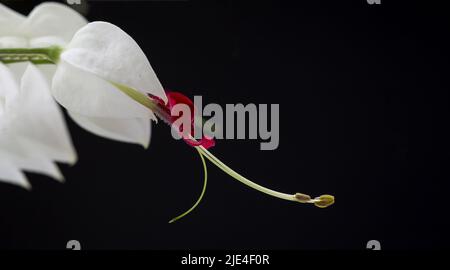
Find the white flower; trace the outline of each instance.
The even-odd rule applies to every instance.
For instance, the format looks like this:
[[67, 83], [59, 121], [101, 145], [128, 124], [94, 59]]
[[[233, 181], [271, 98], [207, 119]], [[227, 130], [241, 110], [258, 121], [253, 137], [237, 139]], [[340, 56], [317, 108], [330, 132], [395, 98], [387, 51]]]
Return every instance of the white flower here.
[[[27, 18], [0, 4], [0, 48], [29, 48], [57, 46], [64, 49], [58, 65], [41, 65], [35, 66], [27, 62], [10, 64], [6, 66], [0, 63], [0, 127], [0, 179], [29, 188], [29, 185], [21, 170], [43, 173], [61, 180], [62, 176], [53, 161], [72, 163], [77, 159], [61, 114], [49, 94], [49, 82], [53, 81], [52, 94], [68, 111], [70, 116], [82, 127], [98, 135], [121, 141], [143, 144], [147, 148], [150, 138], [150, 119], [156, 119], [152, 111], [135, 101], [118, 89], [116, 85], [123, 85], [145, 94], [149, 93], [166, 101], [165, 93], [146, 57], [135, 41], [119, 28], [111, 24], [101, 22], [91, 23], [82, 29], [72, 38], [74, 32], [87, 23], [80, 15], [64, 5], [53, 3], [45, 3], [36, 7]], [[39, 99], [45, 98], [45, 102]]]
[[150, 138], [150, 119], [156, 119], [151, 111], [133, 100], [115, 86], [119, 84], [166, 99], [163, 89], [144, 54], [134, 40], [117, 27], [107, 23], [93, 23], [80, 30], [72, 40], [73, 34], [87, 22], [80, 15], [64, 5], [53, 3], [45, 3], [36, 7], [27, 18], [0, 4], [0, 48], [29, 48], [57, 46], [65, 49], [57, 66], [53, 65], [40, 65], [36, 67], [28, 62], [10, 64], [6, 66], [0, 62], [0, 179], [26, 187], [30, 187], [21, 170], [43, 173], [60, 180], [62, 176], [53, 161], [75, 163], [76, 155], [60, 111], [50, 94], [49, 87], [57, 67], [57, 72], [54, 79], [53, 94], [68, 111], [70, 116], [82, 127], [98, 135], [121, 141], [136, 143], [148, 146]]
[[[36, 7], [26, 19], [21, 15], [0, 5], [0, 14], [5, 14], [4, 21], [9, 22], [16, 21], [15, 25], [19, 25], [15, 31], [3, 31], [0, 27], [0, 48], [41, 47], [59, 46], [64, 49], [52, 87], [54, 96], [68, 111], [73, 120], [82, 127], [95, 134], [108, 138], [120, 141], [140, 144], [147, 148], [150, 140], [150, 119], [156, 119], [151, 111], [131, 99], [116, 88], [112, 83], [122, 84], [144, 93], [149, 93], [166, 100], [162, 87], [143, 52], [132, 38], [115, 26], [107, 23], [93, 23], [80, 30], [74, 38], [70, 41], [74, 33], [87, 23], [80, 15], [66, 6], [54, 3], [45, 3]], [[55, 65], [38, 65], [40, 69], [50, 81], [55, 73]], [[10, 69], [19, 77], [27, 66], [22, 63], [9, 65]]]
[[0, 47], [5, 48], [32, 48], [52, 46], [56, 45], [63, 46], [67, 44], [71, 39], [76, 31], [88, 23], [80, 14], [65, 5], [57, 3], [44, 3], [35, 7], [31, 12], [28, 17], [26, 17], [0, 4]]
[[31, 187], [21, 170], [45, 174], [61, 181], [63, 177], [54, 161], [72, 164], [76, 163], [76, 154], [71, 142], [63, 117], [59, 107], [51, 96], [49, 86], [43, 75], [39, 72], [35, 66], [30, 64], [23, 75], [20, 85], [6, 66], [0, 63], [0, 179], [27, 188]]
[[4, 36], [15, 35], [17, 31], [16, 30], [18, 25], [19, 25], [25, 20], [24, 16], [12, 10], [5, 6], [0, 3], [0, 36]]
[[52, 84], [52, 93], [56, 100], [69, 111], [69, 113], [78, 124], [96, 134], [121, 141], [139, 143], [147, 147], [150, 139], [150, 119], [157, 120], [152, 111], [132, 99], [120, 90], [116, 85], [122, 85], [135, 90], [143, 94], [151, 94], [167, 101], [166, 95], [147, 58], [136, 42], [127, 34], [116, 26], [105, 22], [94, 22], [87, 25], [78, 31], [60, 56], [60, 60]]
[[[156, 96], [167, 104], [167, 97], [147, 58], [135, 41], [117, 26], [104, 22], [94, 22], [86, 25], [76, 32], [70, 42], [66, 45], [72, 34], [83, 22], [72, 17], [73, 13], [62, 10], [60, 5], [49, 4], [38, 8], [26, 18], [0, 5], [0, 38], [0, 46], [24, 47], [41, 47], [37, 62], [43, 57], [57, 65], [56, 72], [53, 78], [51, 91], [55, 99], [68, 110], [73, 119], [83, 127], [99, 135], [122, 141], [139, 143], [147, 147], [150, 137], [150, 119], [157, 120], [152, 110], [159, 110], [160, 100], [150, 101], [148, 95]], [[26, 170], [44, 173], [59, 179], [63, 178], [52, 161], [75, 162], [75, 157], [61, 114], [49, 93], [49, 88], [44, 77], [34, 65], [28, 65], [19, 87], [10, 70], [0, 63], [0, 178], [27, 187], [28, 183], [20, 170]], [[322, 208], [328, 207], [334, 203], [334, 196], [324, 195], [314, 198], [302, 193], [288, 194], [269, 189], [253, 182], [239, 174], [218, 159], [201, 144], [196, 147], [201, 157], [205, 173], [204, 186], [199, 199], [188, 211], [170, 221], [175, 221], [189, 213], [198, 205], [205, 191], [207, 180], [205, 157], [222, 170], [237, 180], [256, 190], [278, 198], [290, 201], [313, 204]], [[36, 50], [18, 49], [20, 50], [4, 50], [0, 60], [7, 62], [14, 58], [14, 54], [22, 53], [21, 57], [34, 63], [36, 59], [28, 58], [27, 54], [33, 54]], [[54, 45], [64, 47], [62, 53], [55, 49]], [[13, 28], [17, 24], [21, 25], [17, 29]]]
[[[72, 145], [69, 134], [59, 107], [51, 96], [49, 84], [56, 68], [52, 65], [40, 65], [39, 69], [26, 62], [7, 65], [0, 64], [0, 180], [16, 184], [26, 188], [30, 186], [21, 170], [45, 174], [61, 181], [63, 177], [54, 161], [72, 164], [76, 163], [76, 153]], [[45, 3], [38, 6], [26, 17], [0, 4], [0, 48], [34, 48], [58, 45], [63, 46], [70, 40], [75, 32], [87, 23], [84, 18], [71, 9], [61, 4], [53, 3]]]
[[[30, 13], [28, 17], [22, 15], [1, 4], [0, 5], [0, 48], [40, 48], [52, 46], [59, 46], [64, 47], [71, 39], [77, 30], [87, 24], [86, 19], [72, 9], [63, 4], [62, 3], [43, 3], [35, 7]], [[8, 66], [17, 78], [20, 79], [29, 63], [15, 63]], [[50, 83], [55, 71], [55, 65], [39, 65], [38, 69], [43, 73]]]

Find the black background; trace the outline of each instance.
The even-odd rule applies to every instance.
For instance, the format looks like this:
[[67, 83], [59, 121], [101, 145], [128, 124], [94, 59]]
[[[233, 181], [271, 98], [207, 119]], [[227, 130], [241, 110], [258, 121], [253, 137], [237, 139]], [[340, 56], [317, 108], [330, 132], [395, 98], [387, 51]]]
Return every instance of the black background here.
[[[39, 249], [64, 249], [68, 239], [80, 240], [83, 249], [363, 249], [369, 239], [380, 240], [383, 249], [413, 249], [446, 248], [450, 239], [448, 231], [448, 102], [448, 13], [444, 7], [427, 1], [382, 1], [382, 5], [368, 5], [365, 0], [343, 1], [298, 1], [294, 2], [244, 1], [90, 1], [87, 17], [90, 21], [103, 20], [118, 25], [136, 40], [147, 55], [164, 86], [191, 95], [202, 95], [205, 103], [280, 103], [280, 147], [275, 151], [259, 151], [259, 141], [219, 141], [211, 151], [233, 168], [259, 183], [285, 192], [301, 192], [316, 195], [327, 193], [336, 195], [336, 204], [325, 210], [275, 199], [249, 189], [210, 165], [208, 190], [202, 204], [191, 214], [173, 225], [166, 222], [191, 206], [201, 189], [202, 171], [197, 153], [182, 142], [173, 140], [168, 127], [161, 123], [153, 126], [152, 141], [148, 151], [139, 146], [110, 141], [90, 134], [68, 120], [80, 160], [74, 167], [61, 166], [67, 181], [64, 185], [39, 175], [28, 174], [33, 186], [32, 192], [0, 183], [0, 248]], [[26, 15], [38, 1], [3, 1]]]

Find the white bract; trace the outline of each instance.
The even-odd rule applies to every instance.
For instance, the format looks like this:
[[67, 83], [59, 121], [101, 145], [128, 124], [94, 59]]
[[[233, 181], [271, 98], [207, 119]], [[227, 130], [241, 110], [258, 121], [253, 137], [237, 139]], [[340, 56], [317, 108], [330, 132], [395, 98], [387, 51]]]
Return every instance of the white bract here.
[[72, 164], [76, 163], [76, 154], [71, 142], [63, 117], [59, 107], [51, 96], [49, 86], [43, 75], [39, 72], [35, 66], [30, 64], [27, 68], [21, 80], [20, 85], [8, 68], [0, 62], [0, 179], [27, 188], [31, 187], [21, 170], [45, 174], [61, 181], [63, 177], [54, 161]]
[[147, 58], [137, 43], [127, 34], [116, 26], [105, 22], [92, 22], [81, 29], [75, 34], [72, 40], [62, 52], [52, 84], [52, 93], [56, 100], [67, 109], [75, 121], [83, 127], [99, 135], [126, 142], [137, 142], [147, 147], [150, 139], [150, 119], [157, 120], [153, 112], [128, 96], [119, 89], [118, 85], [132, 89], [142, 94], [151, 94], [167, 101], [165, 93]]
[[[163, 89], [143, 52], [134, 40], [119, 28], [111, 24], [98, 22], [87, 25], [74, 36], [75, 32], [87, 23], [85, 19], [67, 6], [54, 3], [45, 3], [36, 7], [26, 19], [21, 15], [0, 5], [0, 14], [4, 14], [5, 22], [15, 21], [16, 30], [7, 32], [0, 29], [0, 48], [18, 48], [26, 46], [29, 48], [57, 46], [64, 50], [57, 65], [39, 65], [39, 68], [51, 82], [57, 68], [52, 88], [54, 96], [68, 111], [73, 120], [82, 127], [95, 134], [108, 138], [120, 141], [140, 144], [147, 148], [150, 140], [150, 119], [156, 119], [151, 111], [123, 94], [114, 84], [120, 84], [134, 89], [143, 93], [150, 93], [166, 100]], [[8, 66], [19, 78], [26, 65], [19, 63]]]
[[[21, 170], [45, 174], [61, 181], [63, 177], [54, 162], [75, 163], [77, 158], [61, 111], [51, 95], [49, 82], [55, 69], [52, 65], [39, 66], [40, 70], [32, 64], [25, 62], [6, 66], [0, 63], [0, 180], [19, 185], [26, 188], [31, 187]], [[38, 6], [26, 17], [0, 4], [0, 48], [34, 48], [66, 44], [77, 30], [86, 24], [85, 20], [75, 12], [61, 4], [53, 3], [45, 3]]]
[[[149, 93], [166, 100], [164, 91], [146, 57], [135, 41], [120, 29], [112, 24], [97, 22], [88, 25], [85, 19], [67, 6], [55, 3], [45, 3], [38, 6], [26, 17], [0, 4], [0, 48], [12, 49], [43, 48], [57, 46], [64, 50], [55, 66], [47, 64], [35, 66], [27, 61], [5, 65], [0, 63], [0, 110], [1, 114], [0, 153], [0, 179], [28, 187], [28, 183], [20, 170], [44, 173], [57, 179], [63, 179], [53, 161], [72, 163], [77, 159], [61, 114], [49, 94], [51, 88], [55, 98], [63, 105], [76, 123], [95, 134], [115, 140], [140, 144], [147, 147], [150, 140], [150, 119], [157, 120], [151, 111], [135, 101], [118, 89], [117, 85], [125, 86], [145, 94]], [[35, 105], [44, 110], [51, 111], [53, 116], [47, 115], [47, 126], [36, 120], [31, 121], [34, 111], [27, 107], [20, 93], [29, 93], [34, 89], [34, 94], [29, 97], [29, 106]], [[44, 93], [43, 97], [49, 97], [45, 103], [31, 97]], [[27, 138], [28, 134], [34, 134], [32, 139]], [[54, 130], [48, 123], [55, 123]], [[24, 125], [13, 125], [20, 122]], [[37, 124], [39, 129], [33, 129]], [[27, 120], [18, 120], [22, 117]]]
[[[54, 163], [56, 161], [74, 164], [76, 160], [76, 153], [72, 145], [61, 111], [51, 96], [49, 83], [54, 71], [54, 65], [45, 65], [39, 66], [40, 71], [34, 66], [25, 62], [5, 66], [1, 63], [0, 70], [0, 100], [2, 100], [2, 115], [0, 119], [0, 179], [28, 188], [29, 184], [21, 170], [25, 170], [45, 174], [63, 181], [63, 177]], [[0, 48], [34, 48], [58, 45], [63, 46], [68, 42], [76, 31], [88, 22], [71, 9], [56, 3], [45, 3], [36, 7], [27, 18], [0, 4]]]
[[5, 37], [12, 39], [12, 37], [16, 36], [18, 26], [21, 25], [26, 18], [22, 15], [16, 12], [1, 4], [0, 5], [0, 47], [5, 46], [7, 46], [7, 44], [3, 45], [3, 41], [4, 42], [6, 43], [7, 39]]
[[69, 42], [75, 32], [87, 23], [84, 18], [72, 9], [62, 4], [54, 3], [44, 3], [35, 7], [31, 12], [28, 17], [26, 17], [0, 4], [0, 47], [5, 48], [29, 48], [44, 47], [56, 45], [63, 46]]

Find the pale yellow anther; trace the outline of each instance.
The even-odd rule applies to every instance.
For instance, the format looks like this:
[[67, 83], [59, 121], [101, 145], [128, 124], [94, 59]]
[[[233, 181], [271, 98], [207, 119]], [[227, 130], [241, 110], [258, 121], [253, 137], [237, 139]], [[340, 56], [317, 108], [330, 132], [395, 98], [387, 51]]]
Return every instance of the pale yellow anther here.
[[314, 201], [315, 206], [319, 207], [320, 208], [325, 208], [333, 204], [334, 204], [335, 201], [334, 196], [330, 195], [322, 195], [319, 197], [317, 197], [314, 199], [315, 203]]
[[308, 195], [300, 193], [297, 193], [294, 195], [296, 200], [301, 203], [307, 203], [311, 201], [311, 197]]

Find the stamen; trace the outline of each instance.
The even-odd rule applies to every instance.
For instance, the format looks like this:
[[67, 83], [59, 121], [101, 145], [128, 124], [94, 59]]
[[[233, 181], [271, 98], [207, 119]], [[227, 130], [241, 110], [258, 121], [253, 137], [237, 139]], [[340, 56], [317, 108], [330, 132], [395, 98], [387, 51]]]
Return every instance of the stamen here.
[[197, 147], [202, 153], [206, 157], [215, 165], [229, 175], [235, 179], [252, 188], [269, 195], [282, 199], [290, 201], [294, 201], [302, 203], [314, 203], [317, 207], [324, 208], [328, 207], [334, 203], [334, 197], [330, 195], [323, 195], [312, 200], [308, 195], [300, 193], [292, 194], [287, 194], [272, 190], [255, 183], [244, 177], [226, 165], [213, 155], [206, 149], [201, 146]]
[[314, 205], [320, 208], [325, 208], [333, 204], [334, 204], [335, 201], [334, 196], [330, 195], [322, 195], [319, 197], [314, 199]]
[[[215, 165], [230, 176], [244, 184], [254, 189], [271, 196], [290, 201], [305, 203], [310, 203], [320, 208], [328, 207], [334, 203], [334, 197], [331, 195], [324, 195], [311, 199], [311, 197], [302, 193], [290, 194], [280, 192], [267, 188], [255, 183], [244, 177], [226, 165], [201, 145], [194, 147], [198, 150], [202, 157], [206, 157], [209, 161]], [[123, 85], [112, 83], [119, 89], [133, 99], [151, 110], [158, 116], [162, 118], [168, 124], [172, 123], [167, 112], [163, 111], [159, 105], [158, 101], [151, 99], [144, 94]], [[196, 139], [190, 136], [189, 140], [196, 141]]]
[[300, 193], [296, 193], [295, 196], [296, 200], [301, 203], [310, 203], [311, 199], [312, 198], [308, 195]]

